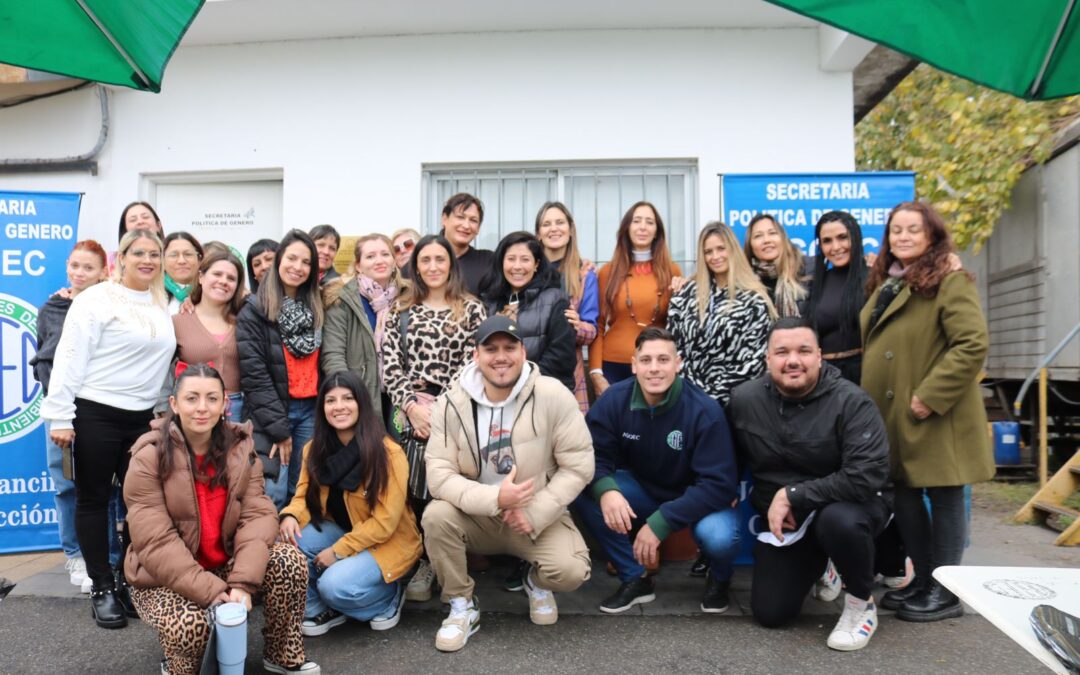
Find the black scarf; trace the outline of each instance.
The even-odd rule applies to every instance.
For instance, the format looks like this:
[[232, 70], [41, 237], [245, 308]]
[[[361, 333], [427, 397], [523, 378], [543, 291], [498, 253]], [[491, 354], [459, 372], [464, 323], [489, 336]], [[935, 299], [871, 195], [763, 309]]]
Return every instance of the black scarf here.
[[285, 348], [296, 357], [300, 358], [308, 356], [317, 350], [321, 344], [321, 330], [314, 329], [314, 314], [308, 306], [285, 295], [278, 316], [278, 329]]
[[875, 305], [870, 316], [868, 324], [868, 331], [874, 328], [884, 313], [895, 299], [903, 288], [905, 281], [901, 278], [889, 278], [883, 283]]
[[360, 460], [360, 450], [355, 438], [346, 445], [341, 444], [340, 440], [334, 435], [331, 441], [331, 446], [318, 471], [318, 478], [320, 485], [337, 488], [344, 492], [356, 492], [360, 487], [364, 478], [364, 468]]

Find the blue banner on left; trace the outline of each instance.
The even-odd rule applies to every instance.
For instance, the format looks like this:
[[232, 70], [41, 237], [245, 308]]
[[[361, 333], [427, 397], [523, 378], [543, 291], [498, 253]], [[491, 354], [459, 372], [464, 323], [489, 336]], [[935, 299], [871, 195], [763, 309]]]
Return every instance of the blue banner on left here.
[[44, 394], [29, 364], [37, 350], [37, 312], [52, 293], [67, 286], [66, 261], [76, 241], [81, 200], [81, 194], [12, 192], [0, 191], [0, 363], [0, 553], [59, 548], [57, 512], [54, 497], [54, 484], [47, 468], [44, 424], [39, 415]]

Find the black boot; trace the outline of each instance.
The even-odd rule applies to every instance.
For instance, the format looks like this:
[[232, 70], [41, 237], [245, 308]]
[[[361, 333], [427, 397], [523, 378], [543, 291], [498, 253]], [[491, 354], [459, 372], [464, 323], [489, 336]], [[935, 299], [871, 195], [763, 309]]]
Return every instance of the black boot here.
[[882, 608], [895, 611], [900, 609], [903, 604], [924, 590], [927, 585], [923, 577], [914, 577], [910, 583], [904, 588], [887, 592], [883, 595], [879, 605]]
[[127, 582], [122, 569], [116, 569], [113, 571], [115, 583], [116, 597], [122, 607], [125, 614], [128, 618], [139, 618], [130, 596], [130, 586]]
[[916, 595], [904, 603], [897, 612], [897, 617], [903, 620], [917, 622], [932, 622], [963, 615], [963, 607], [958, 597], [935, 580], [930, 583], [926, 590]]
[[123, 607], [118, 599], [113, 583], [100, 586], [95, 583], [91, 591], [92, 615], [99, 627], [111, 629], [122, 628], [127, 625], [127, 618]]

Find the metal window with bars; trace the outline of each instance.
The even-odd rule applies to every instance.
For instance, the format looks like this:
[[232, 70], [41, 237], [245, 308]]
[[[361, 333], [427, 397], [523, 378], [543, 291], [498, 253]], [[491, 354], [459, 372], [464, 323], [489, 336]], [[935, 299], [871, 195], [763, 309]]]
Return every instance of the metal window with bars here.
[[468, 192], [480, 198], [485, 206], [484, 224], [474, 245], [479, 248], [494, 249], [504, 234], [519, 230], [533, 231], [537, 209], [546, 201], [557, 200], [565, 203], [575, 218], [581, 255], [600, 264], [606, 262], [613, 252], [619, 223], [626, 209], [635, 202], [643, 200], [654, 203], [664, 223], [672, 257], [686, 272], [693, 263], [697, 217], [697, 168], [695, 160], [670, 160], [653, 162], [619, 163], [574, 163], [506, 165], [429, 165], [423, 169], [423, 220], [425, 233], [439, 232], [441, 224], [441, 209], [450, 196], [459, 192]]

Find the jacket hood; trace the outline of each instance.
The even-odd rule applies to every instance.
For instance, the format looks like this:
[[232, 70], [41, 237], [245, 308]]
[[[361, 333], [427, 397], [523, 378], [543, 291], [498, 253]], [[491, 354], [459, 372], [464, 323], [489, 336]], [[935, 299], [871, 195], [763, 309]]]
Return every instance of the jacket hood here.
[[475, 361], [468, 364], [462, 371], [459, 380], [462, 389], [477, 403], [492, 408], [499, 408], [516, 401], [524, 388], [535, 380], [534, 373], [539, 371], [527, 360], [523, 366], [522, 371], [510, 394], [505, 400], [498, 402], [492, 402], [487, 398], [484, 388], [482, 374], [479, 369], [478, 365]]
[[48, 310], [58, 310], [65, 312], [69, 309], [72, 303], [72, 299], [63, 297], [57, 294], [54, 294], [48, 298], [47, 302], [43, 305], [42, 310], [43, 313]]
[[782, 399], [799, 403], [809, 402], [831, 392], [839, 383], [843, 379], [840, 370], [822, 359], [822, 364], [818, 382], [814, 389], [801, 399], [792, 399], [782, 395], [769, 375], [766, 372], [766, 385], [771, 395]]

